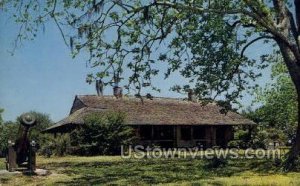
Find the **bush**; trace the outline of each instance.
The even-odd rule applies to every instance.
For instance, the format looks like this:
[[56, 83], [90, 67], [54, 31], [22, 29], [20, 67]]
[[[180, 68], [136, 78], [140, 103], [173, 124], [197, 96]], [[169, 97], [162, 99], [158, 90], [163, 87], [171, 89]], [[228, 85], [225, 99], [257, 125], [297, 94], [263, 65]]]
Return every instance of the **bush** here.
[[6, 156], [5, 155], [5, 153], [8, 146], [8, 140], [15, 141], [17, 136], [19, 125], [18, 127], [17, 123], [9, 121], [2, 124], [0, 124], [0, 157]]
[[120, 154], [122, 145], [127, 145], [131, 144], [134, 139], [134, 135], [133, 130], [131, 127], [124, 125], [125, 114], [118, 112], [111, 112], [104, 114], [91, 114], [84, 118], [85, 124], [71, 133], [71, 142], [72, 146], [77, 146], [73, 150], [73, 152], [79, 155], [113, 155]]
[[284, 144], [288, 140], [287, 139], [283, 131], [273, 128], [269, 127], [271, 128], [263, 129], [259, 128], [253, 129], [252, 128], [250, 133], [248, 130], [250, 129], [244, 129], [238, 128], [235, 132], [235, 136], [234, 140], [233, 140], [228, 143], [228, 147], [240, 148], [242, 149], [251, 148], [255, 149], [260, 148], [266, 149], [268, 146], [269, 142], [271, 142], [275, 141], [281, 143], [279, 144]]
[[205, 164], [206, 168], [217, 168], [226, 166], [228, 162], [227, 161], [227, 160], [223, 158], [219, 158], [215, 156], [211, 159], [208, 159], [208, 161], [206, 165]]
[[60, 156], [64, 156], [71, 153], [70, 152], [69, 149], [71, 148], [70, 137], [70, 135], [68, 134], [63, 134], [55, 137], [48, 141], [48, 144], [41, 147], [39, 151], [39, 154], [44, 156], [49, 157], [52, 155]]
[[242, 140], [233, 140], [228, 142], [228, 147], [231, 148], [238, 148], [242, 147], [246, 145]]
[[266, 149], [268, 146], [270, 141], [271, 142], [276, 141], [280, 143], [281, 144], [286, 144], [284, 143], [288, 140], [287, 139], [285, 135], [282, 130], [271, 128], [267, 128], [269, 129], [261, 130], [257, 131], [254, 135], [253, 137], [252, 148], [262, 148]]
[[[31, 128], [30, 131], [30, 139], [36, 141], [37, 145], [38, 143], [39, 150], [38, 148], [38, 153], [40, 153], [40, 151], [42, 148], [43, 150], [45, 146], [48, 146], [50, 141], [53, 141], [53, 135], [45, 133], [43, 133], [43, 129], [44, 130], [54, 124], [53, 123], [53, 122], [48, 114], [32, 111], [29, 113], [31, 114], [36, 118], [37, 124], [37, 125]], [[18, 117], [17, 120], [18, 123], [20, 123], [20, 117]]]
[[55, 139], [55, 145], [54, 154], [58, 156], [63, 156], [67, 154], [69, 152], [67, 151], [70, 146], [70, 138], [69, 134], [64, 134], [60, 136]]
[[261, 130], [259, 131], [254, 135], [252, 143], [252, 148], [256, 149], [259, 148], [263, 148], [265, 149], [267, 144], [268, 136], [268, 132], [264, 130]]
[[238, 148], [245, 149], [251, 147], [251, 133], [248, 128], [238, 127], [236, 129], [235, 127], [234, 139], [228, 143], [228, 147], [233, 148]]

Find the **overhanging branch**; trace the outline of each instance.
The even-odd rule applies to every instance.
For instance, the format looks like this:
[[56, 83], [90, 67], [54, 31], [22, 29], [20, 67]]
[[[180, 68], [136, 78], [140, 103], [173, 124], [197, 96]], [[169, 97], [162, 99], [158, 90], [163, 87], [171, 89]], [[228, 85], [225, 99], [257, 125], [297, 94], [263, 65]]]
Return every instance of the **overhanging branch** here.
[[192, 6], [179, 3], [174, 3], [162, 1], [158, 1], [154, 4], [164, 6], [171, 7], [175, 9], [183, 9], [194, 12], [201, 13], [217, 13], [222, 14], [220, 13], [227, 14], [238, 14], [242, 13], [247, 15], [251, 15], [252, 13], [247, 11], [243, 9], [232, 9], [228, 10], [224, 9], [225, 10], [217, 9], [209, 9]]
[[251, 45], [256, 42], [262, 39], [274, 39], [274, 37], [270, 36], [263, 36], [259, 37], [255, 39], [254, 39], [248, 43], [244, 46], [241, 52], [241, 57], [240, 55], [241, 59], [244, 55], [245, 50]]
[[294, 0], [295, 7], [296, 21], [298, 30], [298, 34], [300, 31], [300, 1], [298, 0]]
[[64, 42], [65, 43], [67, 47], [69, 47], [68, 42], [67, 43], [66, 38], [62, 28], [61, 27], [55, 15], [55, 12], [57, 4], [57, 0], [54, 0], [54, 3], [53, 8], [50, 14], [50, 17], [53, 18], [54, 21], [59, 30]]

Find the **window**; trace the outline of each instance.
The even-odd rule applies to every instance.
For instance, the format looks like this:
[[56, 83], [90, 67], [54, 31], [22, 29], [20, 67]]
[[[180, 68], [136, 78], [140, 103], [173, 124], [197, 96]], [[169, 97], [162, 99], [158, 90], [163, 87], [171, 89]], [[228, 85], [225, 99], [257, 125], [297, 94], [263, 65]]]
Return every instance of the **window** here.
[[189, 126], [181, 126], [181, 139], [184, 140], [191, 140], [191, 127]]

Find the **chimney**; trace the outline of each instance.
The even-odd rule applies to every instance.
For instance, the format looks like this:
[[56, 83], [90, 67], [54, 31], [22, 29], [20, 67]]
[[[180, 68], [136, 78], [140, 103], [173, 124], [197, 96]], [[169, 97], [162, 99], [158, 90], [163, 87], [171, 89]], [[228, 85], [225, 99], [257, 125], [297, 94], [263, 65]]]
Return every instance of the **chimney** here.
[[113, 92], [114, 96], [118, 99], [118, 98], [122, 98], [122, 88], [118, 86], [114, 86], [113, 88]]
[[188, 92], [188, 101], [194, 101], [194, 94], [192, 89], [189, 89]]
[[96, 87], [97, 95], [99, 96], [103, 96], [104, 83], [103, 83], [101, 79], [97, 79], [99, 80], [96, 80]]

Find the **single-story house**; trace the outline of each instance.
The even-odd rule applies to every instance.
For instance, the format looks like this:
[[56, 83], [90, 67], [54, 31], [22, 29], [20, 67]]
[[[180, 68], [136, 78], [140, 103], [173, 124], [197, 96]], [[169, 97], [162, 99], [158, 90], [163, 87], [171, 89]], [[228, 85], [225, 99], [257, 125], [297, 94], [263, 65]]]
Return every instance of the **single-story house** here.
[[44, 131], [50, 133], [65, 133], [74, 130], [79, 125], [83, 125], [85, 116], [91, 113], [99, 113], [109, 111], [122, 111], [126, 114], [125, 124], [131, 126], [135, 129], [139, 144], [144, 145], [157, 145], [167, 147], [192, 147], [199, 146], [208, 147], [217, 146], [226, 147], [228, 142], [233, 138], [233, 126], [244, 125], [254, 125], [254, 122], [233, 111], [229, 111], [226, 113], [222, 112], [222, 108], [215, 103], [201, 104], [201, 101], [195, 102], [182, 99], [151, 97], [151, 99], [143, 98], [142, 102], [140, 98], [132, 97], [124, 97], [119, 98], [112, 96], [81, 95], [75, 97], [69, 116], [63, 119]]

